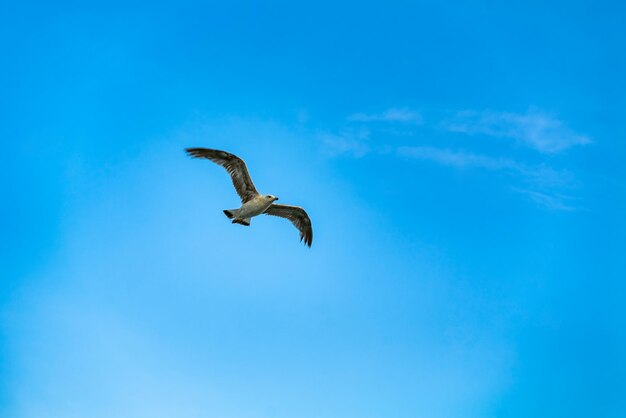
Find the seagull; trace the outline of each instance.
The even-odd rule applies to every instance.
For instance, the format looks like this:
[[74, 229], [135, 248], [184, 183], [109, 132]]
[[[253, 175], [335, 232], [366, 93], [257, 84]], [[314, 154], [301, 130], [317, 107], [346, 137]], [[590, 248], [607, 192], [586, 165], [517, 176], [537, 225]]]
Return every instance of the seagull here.
[[238, 209], [223, 210], [224, 214], [234, 223], [250, 227], [250, 222], [252, 217], [262, 214], [272, 215], [288, 219], [300, 231], [300, 239], [306, 246], [311, 247], [313, 235], [311, 221], [305, 210], [301, 207], [278, 204], [273, 203], [279, 198], [272, 195], [261, 195], [255, 188], [244, 161], [240, 158], [230, 153], [219, 150], [203, 148], [185, 148], [186, 153], [193, 158], [205, 158], [225, 168], [231, 177], [232, 182], [242, 202], [242, 206]]

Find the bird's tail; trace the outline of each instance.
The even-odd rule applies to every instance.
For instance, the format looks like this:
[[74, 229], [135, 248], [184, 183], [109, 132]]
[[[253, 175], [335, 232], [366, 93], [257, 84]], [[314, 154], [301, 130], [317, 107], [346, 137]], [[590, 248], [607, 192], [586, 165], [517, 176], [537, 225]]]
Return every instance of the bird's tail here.
[[239, 212], [239, 209], [233, 209], [231, 210], [223, 210], [224, 214], [230, 219], [236, 218]]
[[235, 223], [240, 224], [246, 226], [250, 226], [250, 224], [251, 218], [236, 218], [232, 220], [232, 223]]
[[241, 209], [234, 209], [230, 210], [225, 210], [223, 211], [226, 216], [230, 219], [232, 219], [232, 223], [235, 223], [240, 224], [246, 226], [250, 226], [250, 223], [251, 219], [249, 218], [240, 218], [238, 217], [240, 210]]

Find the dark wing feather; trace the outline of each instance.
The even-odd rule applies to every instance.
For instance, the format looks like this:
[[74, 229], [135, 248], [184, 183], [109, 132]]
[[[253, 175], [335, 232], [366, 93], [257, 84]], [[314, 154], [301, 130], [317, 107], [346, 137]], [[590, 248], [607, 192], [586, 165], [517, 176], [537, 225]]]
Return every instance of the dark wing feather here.
[[288, 219], [300, 232], [300, 241], [304, 240], [305, 244], [311, 247], [313, 236], [312, 225], [309, 217], [303, 208], [299, 207], [277, 204], [273, 204], [263, 213], [270, 215], [276, 216]]
[[227, 152], [218, 150], [202, 148], [187, 148], [186, 151], [189, 156], [196, 158], [205, 158], [225, 168], [231, 177], [232, 182], [241, 200], [243, 204], [259, 195], [252, 181], [244, 161], [240, 158]]

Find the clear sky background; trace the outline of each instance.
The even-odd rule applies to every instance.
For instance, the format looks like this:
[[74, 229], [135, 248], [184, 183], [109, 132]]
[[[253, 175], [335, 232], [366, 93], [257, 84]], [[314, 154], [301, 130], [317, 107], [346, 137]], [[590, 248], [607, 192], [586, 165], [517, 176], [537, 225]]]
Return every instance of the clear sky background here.
[[[314, 418], [626, 417], [626, 125], [626, 7], [619, 1], [316, 2], [106, 2], [106, 6], [86, 6], [76, 2], [3, 2], [0, 8], [0, 186], [0, 416], [10, 418], [134, 418], [139, 417]], [[231, 224], [221, 211], [240, 203], [223, 168], [184, 156], [184, 146], [221, 148], [244, 157], [259, 190], [308, 209], [314, 228], [313, 248], [304, 248], [290, 223], [274, 217], [254, 218], [250, 229]]]

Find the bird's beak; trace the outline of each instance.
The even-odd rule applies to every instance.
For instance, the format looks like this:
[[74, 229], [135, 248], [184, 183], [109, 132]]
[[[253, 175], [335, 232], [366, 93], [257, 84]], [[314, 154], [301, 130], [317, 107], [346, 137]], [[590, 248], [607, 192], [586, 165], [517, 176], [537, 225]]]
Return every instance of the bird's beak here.
[[276, 196], [274, 200], [276, 201], [279, 200], [278, 196], [277, 198]]

